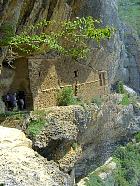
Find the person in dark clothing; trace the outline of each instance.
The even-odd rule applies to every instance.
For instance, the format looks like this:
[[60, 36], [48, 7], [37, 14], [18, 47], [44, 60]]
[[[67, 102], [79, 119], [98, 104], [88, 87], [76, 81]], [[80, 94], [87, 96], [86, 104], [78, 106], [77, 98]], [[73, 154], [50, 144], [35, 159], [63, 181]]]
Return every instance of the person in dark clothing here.
[[7, 109], [9, 112], [12, 108], [12, 104], [10, 98], [10, 93], [7, 93], [6, 97], [5, 95], [5, 104], [7, 108]]
[[16, 93], [12, 93], [14, 94], [10, 94], [10, 95], [11, 109], [14, 110], [12, 109], [17, 109], [17, 100]]
[[24, 91], [19, 91], [17, 97], [18, 102], [18, 106], [19, 110], [24, 110], [25, 108], [25, 96]]

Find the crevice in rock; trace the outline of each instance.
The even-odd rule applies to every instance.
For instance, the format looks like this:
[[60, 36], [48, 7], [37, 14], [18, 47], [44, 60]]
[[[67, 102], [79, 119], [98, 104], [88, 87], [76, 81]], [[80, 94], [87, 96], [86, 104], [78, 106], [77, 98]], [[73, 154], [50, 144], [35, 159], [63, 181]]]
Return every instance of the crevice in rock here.
[[25, 24], [31, 13], [33, 9], [35, 1], [33, 0], [32, 2], [31, 0], [26, 10], [23, 15], [21, 20], [20, 20], [18, 24], [19, 26], [24, 25], [25, 25]]
[[53, 14], [53, 12], [57, 4], [58, 0], [55, 0], [51, 1], [49, 6], [47, 18], [48, 22], [50, 20]]

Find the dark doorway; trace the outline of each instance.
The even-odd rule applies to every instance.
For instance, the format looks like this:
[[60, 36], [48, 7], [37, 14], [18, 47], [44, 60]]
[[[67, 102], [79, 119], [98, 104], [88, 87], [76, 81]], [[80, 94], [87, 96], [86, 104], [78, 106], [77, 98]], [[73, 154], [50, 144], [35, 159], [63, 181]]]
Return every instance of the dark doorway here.
[[25, 101], [26, 109], [28, 110], [32, 110], [33, 108], [33, 101], [32, 94], [30, 88], [29, 69], [28, 71], [28, 59], [24, 58], [18, 58], [20, 59], [16, 59], [14, 63], [15, 69], [14, 68], [15, 73], [13, 81], [10, 87], [9, 92], [13, 93], [16, 92], [16, 93], [20, 92], [24, 92], [25, 96]]

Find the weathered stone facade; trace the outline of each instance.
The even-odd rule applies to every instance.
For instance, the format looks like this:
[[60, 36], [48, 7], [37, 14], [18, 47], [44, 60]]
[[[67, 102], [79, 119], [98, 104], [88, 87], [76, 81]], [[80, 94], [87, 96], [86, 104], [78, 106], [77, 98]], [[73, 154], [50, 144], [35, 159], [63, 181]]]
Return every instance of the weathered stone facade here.
[[82, 100], [88, 102], [92, 100], [94, 96], [99, 95], [107, 94], [108, 90], [107, 76], [106, 72], [102, 71], [96, 71], [89, 67], [80, 63], [72, 61], [68, 59], [66, 60], [61, 58], [53, 59], [48, 59], [48, 60], [40, 58], [31, 58], [28, 60], [29, 70], [30, 86], [33, 97], [33, 104], [34, 109], [40, 109], [45, 108], [49, 106], [53, 106], [57, 105], [57, 94], [59, 90], [65, 87], [69, 87], [69, 86], [73, 88], [76, 96]]

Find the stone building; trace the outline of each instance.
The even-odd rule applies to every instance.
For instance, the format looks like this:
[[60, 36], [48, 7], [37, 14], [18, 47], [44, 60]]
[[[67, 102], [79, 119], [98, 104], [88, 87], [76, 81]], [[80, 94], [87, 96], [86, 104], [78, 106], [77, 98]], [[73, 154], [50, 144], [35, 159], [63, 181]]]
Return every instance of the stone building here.
[[20, 90], [25, 92], [26, 96], [26, 103], [28, 109], [43, 109], [47, 107], [57, 105], [57, 94], [61, 88], [68, 87], [68, 86], [72, 87], [76, 96], [85, 101], [88, 102], [92, 100], [94, 96], [98, 96], [103, 95], [108, 93], [107, 73], [104, 71], [98, 71], [94, 70], [86, 65], [81, 64], [77, 62], [72, 61], [60, 58], [48, 59], [41, 57], [37, 57], [33, 58], [31, 57], [29, 58], [21, 58], [15, 61], [15, 75], [9, 91], [15, 92]]

